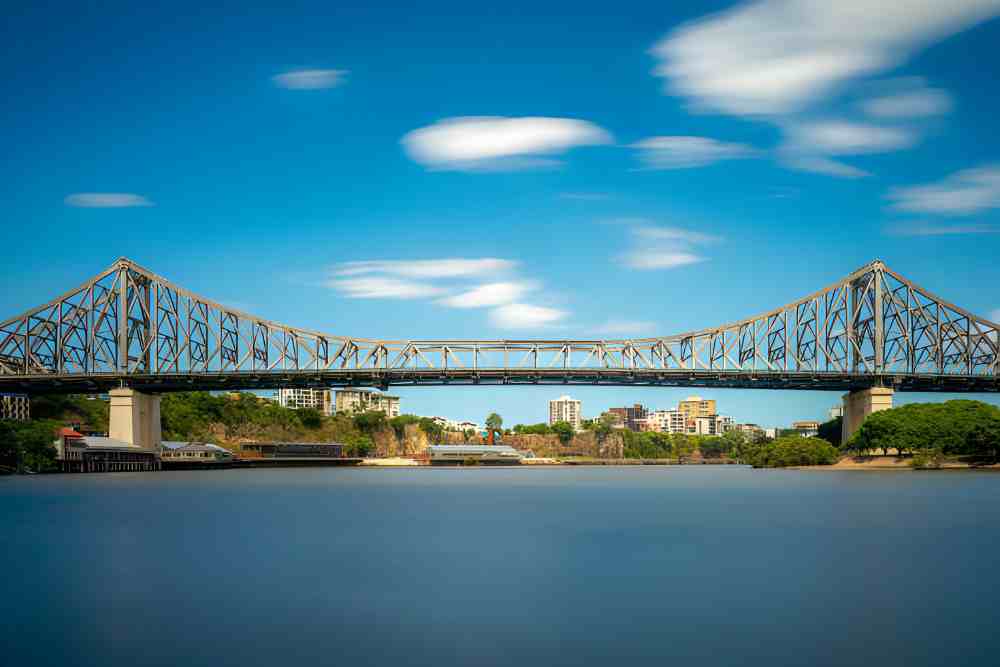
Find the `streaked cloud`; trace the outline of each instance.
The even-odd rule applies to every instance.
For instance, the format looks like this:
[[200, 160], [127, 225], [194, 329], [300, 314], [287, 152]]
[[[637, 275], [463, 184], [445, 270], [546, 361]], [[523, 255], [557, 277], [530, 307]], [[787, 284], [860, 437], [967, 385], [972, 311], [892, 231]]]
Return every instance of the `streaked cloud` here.
[[144, 196], [132, 193], [76, 193], [67, 196], [64, 201], [67, 206], [85, 208], [112, 208], [147, 207], [155, 205]]
[[862, 102], [861, 109], [871, 117], [882, 119], [901, 119], [924, 118], [948, 113], [953, 107], [951, 96], [943, 90], [927, 87], [922, 78], [914, 77], [886, 82], [882, 85], [896, 89]]
[[438, 302], [444, 305], [459, 308], [474, 308], [496, 306], [514, 302], [536, 287], [533, 283], [523, 282], [498, 282], [480, 285], [472, 289], [443, 299]]
[[789, 140], [793, 145], [831, 155], [854, 155], [892, 151], [912, 146], [916, 141], [916, 137], [911, 130], [838, 120], [800, 123], [789, 126], [788, 133]]
[[301, 69], [282, 73], [272, 77], [272, 82], [279, 87], [296, 90], [311, 90], [333, 88], [345, 82], [349, 71], [338, 69]]
[[822, 156], [812, 155], [786, 155], [779, 156], [780, 163], [788, 168], [796, 170], [827, 175], [844, 178], [861, 178], [871, 176], [869, 172], [837, 160]]
[[685, 242], [693, 244], [704, 243], [712, 243], [722, 240], [720, 237], [677, 227], [661, 226], [646, 226], [644, 225], [635, 227], [632, 233], [637, 237], [644, 239], [663, 241], [674, 241]]
[[402, 138], [401, 143], [411, 159], [429, 168], [443, 170], [467, 170], [524, 169], [555, 165], [547, 156], [562, 153], [574, 147], [607, 144], [612, 143], [612, 137], [607, 131], [592, 123], [578, 119], [541, 117], [458, 117], [441, 120], [434, 124], [411, 131]]
[[834, 94], [844, 83], [894, 68], [919, 49], [1000, 13], [998, 0], [952, 0], [948, 2], [929, 2], [925, 0], [899, 0], [889, 3], [859, 2], [831, 2], [827, 0], [754, 0], [681, 27], [656, 44], [652, 51], [659, 61], [655, 74], [666, 79], [669, 92], [687, 98], [696, 109], [739, 115], [782, 115], [801, 111]]
[[893, 188], [888, 195], [894, 209], [910, 212], [959, 216], [972, 214], [1000, 207], [1000, 163], [959, 171], [936, 183], [916, 186]]
[[707, 260], [696, 247], [721, 241], [721, 237], [673, 226], [656, 226], [640, 221], [635, 221], [630, 232], [633, 239], [631, 250], [621, 255], [618, 259], [627, 267], [638, 270], [659, 270], [675, 268], [702, 262]]
[[446, 291], [441, 288], [429, 284], [384, 277], [362, 277], [328, 281], [325, 285], [340, 292], [349, 298], [390, 299], [415, 299], [439, 296]]
[[415, 278], [450, 278], [491, 275], [514, 268], [518, 264], [511, 260], [496, 258], [442, 258], [423, 260], [379, 260], [346, 262], [335, 267], [335, 275], [342, 276], [372, 274], [376, 273]]
[[885, 232], [890, 235], [897, 236], [929, 236], [952, 235], [983, 234], [991, 234], [1000, 233], [1000, 228], [995, 225], [984, 223], [960, 224], [918, 221], [892, 223], [885, 227]]
[[512, 303], [495, 308], [490, 311], [489, 319], [494, 326], [506, 329], [536, 329], [553, 325], [564, 319], [569, 314], [565, 311], [547, 307], [519, 303]]
[[631, 147], [639, 150], [639, 158], [646, 167], [652, 169], [680, 169], [701, 167], [726, 160], [755, 157], [760, 153], [752, 147], [744, 144], [723, 142], [711, 138], [694, 136], [655, 136], [633, 143]]

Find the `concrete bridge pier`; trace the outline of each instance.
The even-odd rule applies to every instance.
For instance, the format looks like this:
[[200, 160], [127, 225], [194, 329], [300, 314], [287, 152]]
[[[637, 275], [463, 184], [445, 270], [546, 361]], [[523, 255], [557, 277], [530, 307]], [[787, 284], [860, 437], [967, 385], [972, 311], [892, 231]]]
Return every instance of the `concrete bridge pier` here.
[[867, 389], [855, 390], [843, 395], [842, 443], [846, 443], [849, 438], [860, 428], [862, 423], [867, 416], [875, 412], [893, 408], [893, 389], [884, 387], [873, 387]]
[[161, 445], [160, 395], [148, 394], [136, 391], [130, 388], [118, 388], [110, 391], [109, 437], [158, 453]]

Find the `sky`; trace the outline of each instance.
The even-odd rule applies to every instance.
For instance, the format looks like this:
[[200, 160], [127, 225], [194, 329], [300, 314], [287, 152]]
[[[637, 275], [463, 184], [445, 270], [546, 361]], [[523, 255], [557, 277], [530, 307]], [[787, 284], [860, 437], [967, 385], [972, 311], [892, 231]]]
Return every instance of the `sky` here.
[[[178, 1], [162, 8], [123, 2], [10, 7], [0, 28], [3, 50], [0, 181], [4, 187], [0, 320], [47, 301], [125, 256], [198, 294], [267, 318], [332, 334], [374, 338], [615, 338], [666, 335], [719, 325], [777, 307], [835, 281], [876, 258], [921, 286], [984, 317], [1000, 320], [1000, 156], [998, 59], [1000, 0], [841, 2], [755, 0], [736, 3], [423, 3], [282, 3], [282, 8], [210, 8]], [[771, 427], [822, 416], [841, 399], [836, 393], [573, 387], [587, 417], [635, 401], [665, 409], [690, 393], [717, 398], [722, 413]], [[541, 422], [563, 387], [396, 388], [404, 411], [478, 421], [497, 410], [508, 424]], [[897, 402], [929, 399], [909, 393]]]

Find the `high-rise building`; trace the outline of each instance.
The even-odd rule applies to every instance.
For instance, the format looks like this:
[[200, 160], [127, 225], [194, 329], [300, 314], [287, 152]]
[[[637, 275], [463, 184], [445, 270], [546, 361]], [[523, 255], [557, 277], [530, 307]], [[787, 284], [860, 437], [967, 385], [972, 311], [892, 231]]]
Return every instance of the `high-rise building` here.
[[302, 388], [283, 388], [278, 390], [278, 403], [283, 407], [292, 409], [309, 408], [315, 409], [328, 416], [333, 413], [330, 389]]
[[564, 395], [557, 399], [549, 401], [549, 415], [548, 424], [552, 425], [559, 421], [563, 421], [572, 425], [575, 430], [579, 430], [581, 427], [582, 415], [581, 417], [582, 401], [574, 399], [567, 395]]
[[699, 417], [708, 417], [717, 414], [716, 403], [715, 399], [703, 399], [699, 396], [691, 396], [686, 399], [679, 402], [677, 408], [679, 412], [683, 413], [686, 419], [691, 419]]
[[649, 413], [645, 419], [646, 428], [643, 430], [647, 430], [665, 433], [685, 433], [685, 419], [683, 414], [677, 410], [657, 410]]
[[620, 407], [610, 408], [607, 412], [617, 415], [627, 429], [635, 431], [642, 430], [642, 426], [648, 415], [648, 410], [642, 405], [637, 403], [630, 407]]
[[390, 418], [400, 415], [400, 398], [374, 391], [354, 389], [344, 389], [335, 391], [335, 407], [337, 413], [356, 413], [373, 411], [381, 412]]

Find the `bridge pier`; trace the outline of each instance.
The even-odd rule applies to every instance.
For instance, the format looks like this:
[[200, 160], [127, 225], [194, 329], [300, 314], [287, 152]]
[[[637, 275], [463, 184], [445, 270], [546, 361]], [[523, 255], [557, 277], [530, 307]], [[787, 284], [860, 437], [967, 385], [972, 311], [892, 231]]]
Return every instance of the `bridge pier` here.
[[875, 412], [893, 408], [893, 389], [884, 387], [872, 387], [864, 390], [855, 390], [843, 395], [842, 443], [846, 443], [849, 438], [860, 428], [862, 423], [867, 416]]
[[158, 453], [161, 445], [160, 395], [148, 394], [136, 391], [130, 388], [118, 388], [110, 391], [109, 437]]

